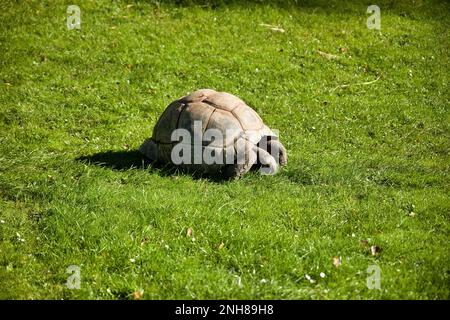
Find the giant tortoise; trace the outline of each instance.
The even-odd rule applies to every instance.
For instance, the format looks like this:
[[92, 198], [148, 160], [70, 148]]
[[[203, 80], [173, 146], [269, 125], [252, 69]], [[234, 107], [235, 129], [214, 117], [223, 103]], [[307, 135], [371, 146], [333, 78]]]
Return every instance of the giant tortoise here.
[[154, 128], [152, 137], [144, 142], [139, 151], [152, 161], [172, 164], [204, 173], [223, 174], [230, 177], [237, 177], [241, 176], [250, 170], [252, 166], [259, 167], [262, 174], [273, 174], [278, 171], [279, 165], [284, 166], [287, 162], [286, 150], [279, 140], [277, 135], [265, 125], [259, 115], [241, 99], [231, 94], [224, 92], [218, 92], [211, 89], [201, 89], [172, 102], [161, 115]]

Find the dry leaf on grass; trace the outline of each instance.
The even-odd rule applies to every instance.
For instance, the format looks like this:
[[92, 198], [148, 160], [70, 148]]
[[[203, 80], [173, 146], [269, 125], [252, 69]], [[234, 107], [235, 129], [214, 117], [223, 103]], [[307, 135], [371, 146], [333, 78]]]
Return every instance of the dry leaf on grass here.
[[225, 244], [223, 242], [219, 245], [218, 249], [220, 250], [224, 248]]
[[141, 240], [140, 245], [142, 246], [146, 244], [148, 242], [148, 238], [146, 237], [145, 237]]
[[186, 234], [189, 238], [190, 237], [193, 235], [193, 229], [192, 228], [188, 228]]
[[138, 300], [140, 300], [142, 298], [143, 294], [143, 290], [138, 290], [134, 292], [133, 291], [132, 297], [133, 295], [133, 299]]
[[371, 253], [374, 257], [375, 256], [379, 255], [381, 251], [381, 248], [377, 246], [372, 246], [370, 247]]
[[336, 268], [340, 267], [342, 263], [341, 257], [338, 257], [336, 256], [332, 258], [333, 264]]

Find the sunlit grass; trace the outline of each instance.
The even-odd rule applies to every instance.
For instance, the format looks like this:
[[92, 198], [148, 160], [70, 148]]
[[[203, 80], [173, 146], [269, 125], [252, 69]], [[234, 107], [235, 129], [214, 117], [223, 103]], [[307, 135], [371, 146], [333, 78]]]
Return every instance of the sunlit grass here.
[[[391, 1], [379, 1], [382, 17], [382, 31], [366, 29], [367, 3], [334, 1], [262, 4], [262, 0], [244, 3], [223, 1], [204, 6], [200, 2], [140, 1], [29, 1], [25, 2], [1, 1], [0, 12], [0, 298], [32, 299], [132, 299], [134, 291], [143, 291], [143, 299], [190, 298], [294, 299], [449, 298], [449, 96], [449, 5], [438, 1], [404, 1], [394, 6]], [[195, 89], [207, 87], [236, 94], [253, 107], [270, 127], [278, 130], [290, 156], [288, 166], [277, 176], [261, 176], [255, 171], [237, 181], [214, 181], [147, 167], [135, 150], [150, 134], [157, 119], [169, 102]], [[77, 4], [81, 7], [81, 30], [66, 30], [66, 5]], [[369, 290], [366, 285], [367, 268], [373, 264], [381, 268], [381, 290]], [[72, 291], [65, 286], [70, 265], [80, 266], [82, 288]], [[382, 249], [378, 256], [371, 255], [371, 245]], [[333, 257], [340, 257], [342, 265], [334, 266]], [[285, 32], [271, 30], [266, 24], [282, 28]]]

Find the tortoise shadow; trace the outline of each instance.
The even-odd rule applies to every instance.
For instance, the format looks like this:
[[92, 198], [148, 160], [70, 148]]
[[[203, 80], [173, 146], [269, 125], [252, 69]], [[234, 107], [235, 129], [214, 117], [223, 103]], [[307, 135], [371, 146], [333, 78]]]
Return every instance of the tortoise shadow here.
[[93, 165], [104, 168], [108, 168], [112, 170], [122, 171], [133, 170], [150, 170], [151, 172], [155, 172], [161, 176], [166, 177], [171, 177], [184, 175], [192, 177], [195, 180], [204, 179], [212, 182], [221, 183], [231, 180], [225, 176], [220, 174], [214, 175], [187, 171], [169, 164], [161, 164], [152, 162], [137, 150], [115, 151], [110, 150], [110, 151], [96, 153], [91, 155], [81, 156], [74, 160], [90, 165]]
[[138, 151], [110, 151], [102, 152], [90, 155], [78, 157], [76, 160], [90, 165], [95, 165], [100, 167], [109, 168], [113, 170], [123, 171], [133, 169], [144, 169], [152, 165], [150, 161], [149, 161]]

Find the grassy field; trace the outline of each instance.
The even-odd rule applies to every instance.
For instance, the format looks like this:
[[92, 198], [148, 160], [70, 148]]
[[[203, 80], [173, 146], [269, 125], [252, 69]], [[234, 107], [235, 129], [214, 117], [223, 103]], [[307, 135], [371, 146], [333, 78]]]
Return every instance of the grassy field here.
[[[0, 299], [233, 299], [450, 299], [449, 71], [450, 4], [443, 1], [299, 1], [295, 2], [165, 1], [0, 1]], [[288, 166], [275, 176], [261, 176], [255, 171], [236, 181], [216, 181], [146, 166], [136, 150], [151, 131], [159, 115], [171, 101], [195, 89], [208, 87], [238, 95], [257, 111], [269, 126], [278, 130], [290, 156]], [[366, 28], [367, 5], [376, 4], [381, 8], [381, 31]], [[68, 30], [66, 9], [73, 3], [81, 8], [81, 30]], [[69, 289], [66, 284], [70, 264], [80, 267], [80, 289]], [[369, 266], [380, 267], [381, 289], [368, 289]], [[370, 247], [380, 249], [373, 255]]]

